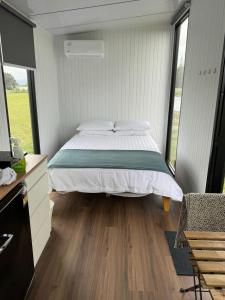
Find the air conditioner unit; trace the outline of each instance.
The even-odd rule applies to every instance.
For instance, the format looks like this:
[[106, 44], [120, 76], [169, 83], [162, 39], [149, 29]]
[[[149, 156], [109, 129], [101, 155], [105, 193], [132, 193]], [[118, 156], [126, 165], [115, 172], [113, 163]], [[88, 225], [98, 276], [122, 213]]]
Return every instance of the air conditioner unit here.
[[69, 57], [80, 56], [85, 57], [83, 56], [100, 57], [104, 58], [104, 42], [100, 40], [65, 40], [64, 43], [64, 48], [65, 54], [69, 59]]

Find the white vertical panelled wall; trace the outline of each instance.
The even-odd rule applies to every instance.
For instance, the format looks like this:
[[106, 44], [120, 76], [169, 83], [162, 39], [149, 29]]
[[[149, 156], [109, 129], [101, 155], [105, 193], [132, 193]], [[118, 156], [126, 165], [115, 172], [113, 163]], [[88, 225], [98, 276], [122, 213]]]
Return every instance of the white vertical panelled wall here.
[[225, 28], [225, 0], [192, 0], [186, 57], [186, 62], [184, 80], [181, 118], [180, 120], [179, 141], [178, 146], [176, 168], [176, 178], [183, 188], [184, 192], [204, 192], [206, 186], [208, 166], [210, 154], [216, 105], [223, 47]]
[[[100, 31], [66, 36], [58, 37], [56, 41], [58, 68], [59, 92], [59, 101], [61, 136], [62, 143], [75, 133], [75, 128], [80, 121], [95, 119], [110, 119], [114, 120], [123, 119], [134, 119], [149, 120], [152, 125], [152, 133], [162, 151], [164, 151], [167, 122], [168, 108], [168, 101], [171, 55], [171, 38], [172, 34], [170, 26], [166, 26], [157, 28], [141, 28], [134, 30], [106, 31]], [[104, 40], [105, 46], [105, 56], [103, 59], [99, 58], [88, 58], [82, 57], [66, 58], [64, 54], [63, 43], [65, 39], [96, 39]]]
[[35, 79], [36, 91], [37, 105], [40, 141], [41, 152], [50, 156], [55, 153], [58, 149], [59, 145], [59, 121], [58, 98], [58, 90], [57, 67], [57, 62], [54, 47], [54, 37], [49, 33], [43, 29], [37, 27], [34, 31], [35, 50], [36, 58], [36, 64]]

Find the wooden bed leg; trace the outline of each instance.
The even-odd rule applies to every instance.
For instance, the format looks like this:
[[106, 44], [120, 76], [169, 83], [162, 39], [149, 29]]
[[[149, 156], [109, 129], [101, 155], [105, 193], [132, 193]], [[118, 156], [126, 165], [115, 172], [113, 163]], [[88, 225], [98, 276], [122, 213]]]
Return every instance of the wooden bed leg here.
[[170, 208], [170, 198], [168, 197], [163, 196], [162, 198], [163, 202], [163, 208], [164, 212], [169, 212]]

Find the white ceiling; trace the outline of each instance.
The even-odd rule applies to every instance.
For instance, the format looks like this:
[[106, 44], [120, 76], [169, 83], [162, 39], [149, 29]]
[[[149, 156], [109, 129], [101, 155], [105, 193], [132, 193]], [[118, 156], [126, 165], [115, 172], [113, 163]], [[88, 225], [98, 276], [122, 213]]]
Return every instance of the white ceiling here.
[[94, 30], [126, 26], [138, 26], [146, 24], [169, 23], [173, 14], [174, 14], [182, 0], [63, 0], [6, 0], [6, 2], [27, 16], [37, 24], [57, 35]]

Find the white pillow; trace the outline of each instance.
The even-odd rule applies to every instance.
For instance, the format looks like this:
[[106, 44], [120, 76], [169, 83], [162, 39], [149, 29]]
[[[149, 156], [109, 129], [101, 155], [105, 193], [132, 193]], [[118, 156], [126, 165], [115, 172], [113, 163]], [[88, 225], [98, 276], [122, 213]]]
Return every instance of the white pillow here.
[[84, 136], [89, 136], [91, 135], [94, 136], [92, 135], [97, 136], [107, 136], [114, 135], [114, 132], [111, 130], [112, 131], [108, 130], [83, 130], [79, 132], [79, 135]]
[[116, 131], [121, 130], [119, 131], [136, 130], [140, 131], [142, 130], [146, 130], [150, 129], [150, 123], [147, 121], [118, 121], [114, 123], [116, 124], [115, 125], [114, 130]]
[[113, 130], [114, 128], [114, 122], [110, 121], [85, 121], [87, 122], [82, 122], [77, 129], [79, 131], [86, 130], [90, 131], [88, 130]]
[[149, 135], [149, 131], [147, 130], [117, 130], [119, 131], [115, 131], [114, 135], [123, 136], [145, 136]]

